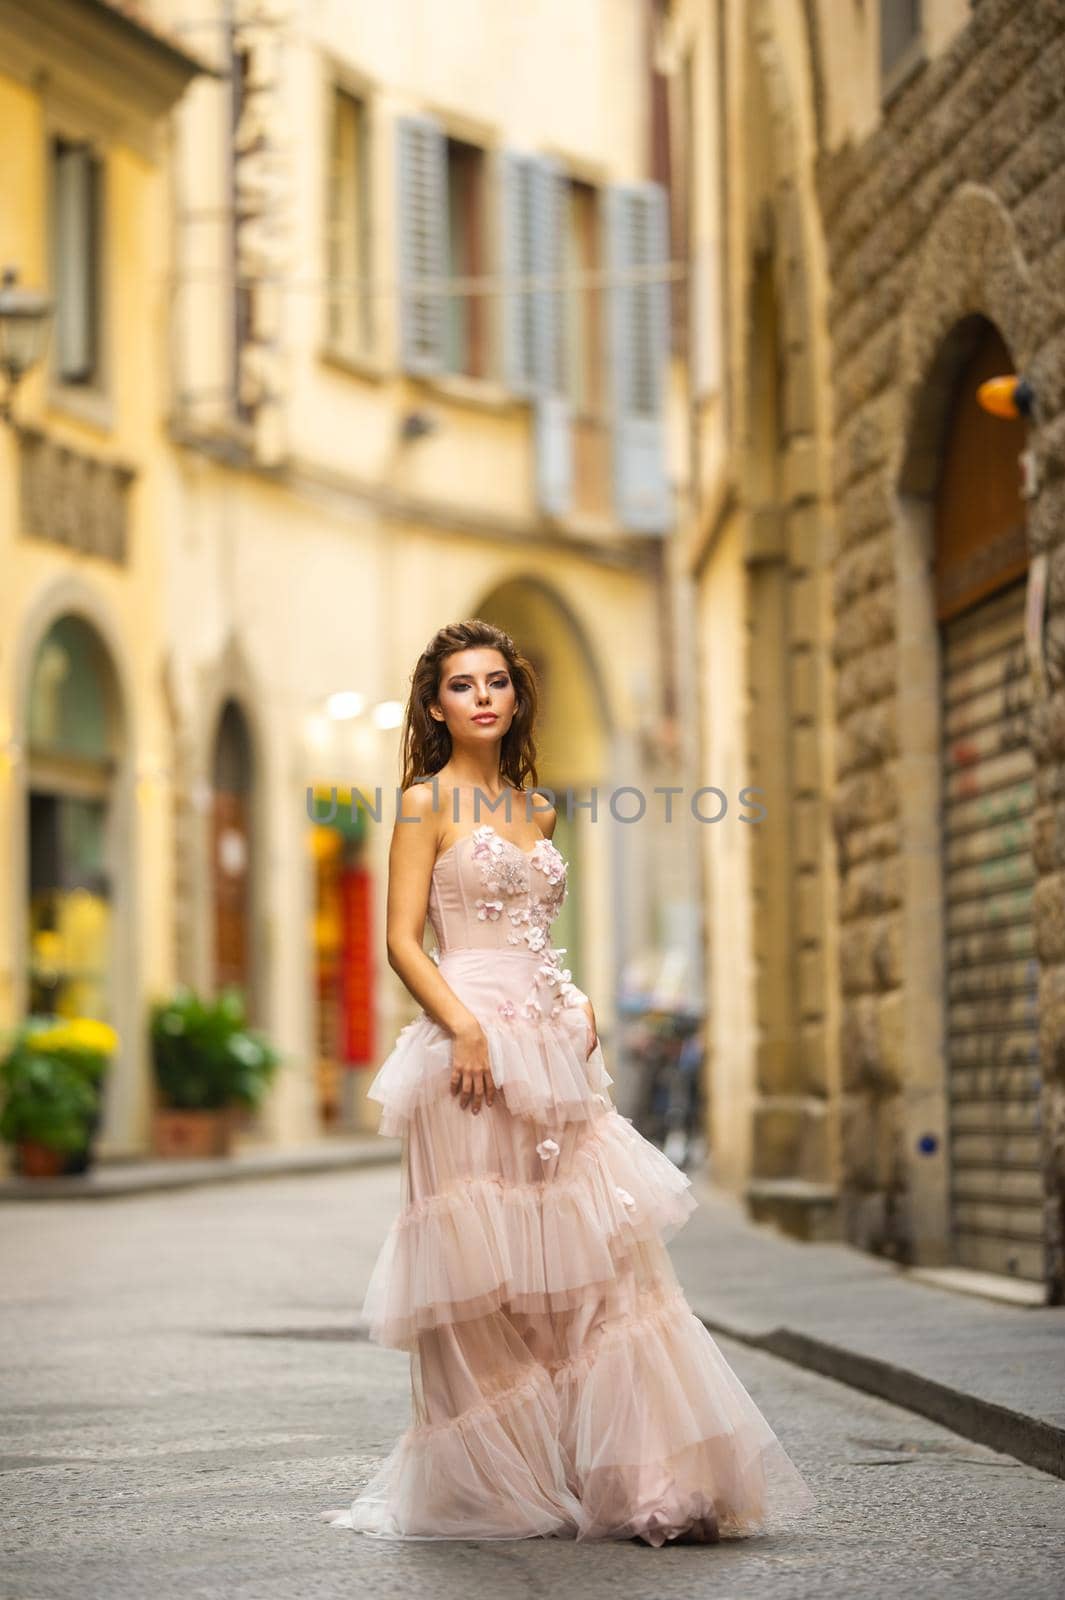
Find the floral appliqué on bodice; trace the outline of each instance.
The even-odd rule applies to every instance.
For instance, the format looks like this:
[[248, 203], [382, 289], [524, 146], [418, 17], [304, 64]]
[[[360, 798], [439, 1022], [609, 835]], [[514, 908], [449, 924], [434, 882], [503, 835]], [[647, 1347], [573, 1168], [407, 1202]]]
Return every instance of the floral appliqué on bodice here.
[[[482, 825], [467, 836], [483, 892], [473, 904], [479, 922], [510, 922], [505, 941], [508, 946], [523, 947], [542, 957], [529, 992], [520, 1005], [509, 999], [499, 1003], [500, 1016], [509, 1021], [520, 1015], [530, 1021], [557, 1015], [563, 1006], [582, 1004], [587, 997], [572, 981], [572, 972], [561, 964], [566, 949], [554, 947], [550, 941], [550, 929], [564, 903], [567, 890], [567, 864], [552, 841], [543, 836], [529, 852], [505, 837], [489, 824]], [[543, 876], [538, 895], [531, 892], [533, 872]]]

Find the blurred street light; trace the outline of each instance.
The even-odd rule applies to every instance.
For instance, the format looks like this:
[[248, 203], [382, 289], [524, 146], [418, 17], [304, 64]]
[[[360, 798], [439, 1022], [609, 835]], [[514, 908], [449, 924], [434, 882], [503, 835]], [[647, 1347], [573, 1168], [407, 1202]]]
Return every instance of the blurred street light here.
[[399, 727], [403, 717], [403, 707], [402, 702], [395, 700], [379, 702], [373, 709], [372, 718], [376, 727], [384, 730]]
[[350, 719], [356, 717], [364, 710], [365, 698], [359, 691], [337, 691], [330, 695], [326, 702], [326, 710], [330, 718], [337, 721]]

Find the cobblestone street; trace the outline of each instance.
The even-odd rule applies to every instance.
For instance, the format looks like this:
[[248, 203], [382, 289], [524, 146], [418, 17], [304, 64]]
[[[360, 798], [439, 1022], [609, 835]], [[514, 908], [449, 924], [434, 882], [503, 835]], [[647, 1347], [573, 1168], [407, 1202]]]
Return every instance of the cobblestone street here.
[[721, 1346], [820, 1498], [817, 1508], [794, 1533], [703, 1548], [652, 1549], [635, 1545], [396, 1543], [368, 1540], [317, 1521], [317, 1511], [344, 1504], [403, 1425], [407, 1414], [407, 1359], [358, 1338], [357, 1317], [365, 1280], [398, 1198], [398, 1168], [287, 1178], [106, 1201], [6, 1205], [2, 1232], [5, 1551], [0, 1588], [4, 1600], [248, 1597], [260, 1600], [400, 1595], [442, 1600], [555, 1594], [746, 1598], [859, 1597], [1061, 1597], [1065, 1483], [866, 1395], [729, 1340]]

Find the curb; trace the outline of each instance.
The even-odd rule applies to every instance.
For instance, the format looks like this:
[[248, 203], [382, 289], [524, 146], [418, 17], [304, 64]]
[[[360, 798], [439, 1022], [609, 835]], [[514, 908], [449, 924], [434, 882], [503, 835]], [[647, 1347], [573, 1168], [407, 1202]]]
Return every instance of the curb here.
[[785, 1326], [758, 1334], [694, 1309], [701, 1322], [711, 1332], [755, 1348], [924, 1416], [973, 1441], [1005, 1453], [1030, 1466], [1065, 1479], [1065, 1429], [977, 1397], [878, 1358], [868, 1356]]
[[400, 1159], [400, 1141], [369, 1136], [366, 1146], [347, 1146], [335, 1149], [313, 1147], [305, 1152], [279, 1152], [247, 1157], [153, 1163], [147, 1172], [134, 1163], [100, 1168], [90, 1174], [38, 1179], [13, 1178], [0, 1181], [0, 1202], [21, 1202], [79, 1200], [113, 1200], [178, 1189], [297, 1176], [306, 1176], [392, 1164]]

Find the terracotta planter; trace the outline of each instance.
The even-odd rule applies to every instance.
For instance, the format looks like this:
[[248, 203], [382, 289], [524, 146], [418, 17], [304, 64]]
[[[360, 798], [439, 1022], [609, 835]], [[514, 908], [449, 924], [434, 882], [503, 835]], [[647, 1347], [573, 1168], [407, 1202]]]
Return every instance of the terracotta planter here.
[[32, 1178], [47, 1178], [60, 1175], [64, 1172], [67, 1160], [67, 1154], [31, 1140], [24, 1140], [17, 1143], [19, 1175]]
[[201, 1159], [229, 1155], [232, 1146], [233, 1118], [229, 1109], [194, 1111], [160, 1107], [153, 1112], [152, 1137], [154, 1154], [165, 1159]]

